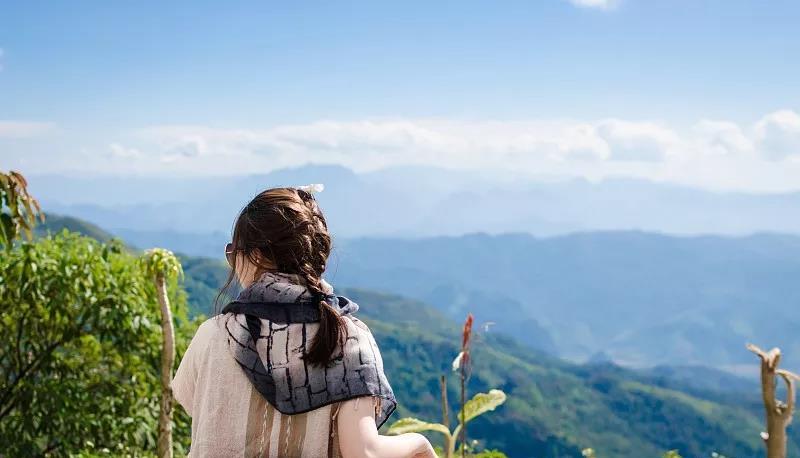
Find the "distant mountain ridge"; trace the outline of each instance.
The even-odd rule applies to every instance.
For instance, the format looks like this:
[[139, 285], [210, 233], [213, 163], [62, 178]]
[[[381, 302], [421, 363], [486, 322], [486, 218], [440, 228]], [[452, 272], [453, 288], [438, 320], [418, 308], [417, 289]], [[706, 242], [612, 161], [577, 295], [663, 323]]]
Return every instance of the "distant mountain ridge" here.
[[479, 320], [497, 321], [497, 328], [537, 348], [575, 360], [586, 360], [599, 351], [620, 364], [635, 366], [678, 365], [698, 365], [722, 367], [732, 370], [744, 363], [748, 368], [752, 357], [743, 347], [749, 341], [785, 349], [784, 364], [800, 367], [800, 340], [797, 336], [800, 318], [796, 311], [800, 300], [800, 237], [765, 234], [734, 238], [709, 236], [677, 237], [637, 232], [598, 232], [543, 238], [522, 234], [492, 236], [484, 234], [409, 240], [376, 238], [340, 240], [330, 273], [334, 282], [401, 294], [430, 303], [454, 318], [471, 310]]
[[58, 214], [47, 213], [44, 222], [37, 221], [34, 231], [35, 235], [41, 236], [58, 233], [65, 229], [72, 232], [76, 232], [87, 236], [102, 242], [107, 242], [115, 236], [96, 225], [75, 217], [58, 215]]
[[[124, 230], [147, 234], [170, 232], [207, 236], [215, 243], [217, 235], [228, 233], [237, 212], [255, 193], [268, 187], [324, 182], [326, 189], [319, 197], [335, 234], [347, 238], [369, 236], [409, 238], [484, 232], [492, 234], [520, 232], [543, 236], [602, 230], [635, 230], [675, 234], [714, 234], [743, 235], [758, 232], [780, 232], [800, 234], [800, 192], [772, 194], [723, 193], [633, 179], [611, 179], [595, 183], [581, 179], [545, 180], [493, 177], [478, 173], [425, 167], [390, 168], [368, 173], [356, 173], [344, 167], [329, 165], [310, 165], [249, 176], [192, 178], [40, 176], [29, 176], [31, 190], [43, 203], [46, 210], [80, 217], [113, 231]], [[187, 254], [208, 255], [209, 241], [197, 243], [197, 250]]]
[[[482, 321], [495, 321], [498, 329], [537, 349], [581, 362], [602, 353], [602, 359], [634, 367], [690, 365], [712, 366], [729, 370], [751, 369], [751, 355], [742, 348], [746, 341], [783, 348], [786, 367], [800, 367], [800, 338], [796, 338], [800, 317], [795, 311], [800, 300], [800, 237], [780, 234], [759, 234], [743, 237], [696, 236], [680, 237], [646, 233], [613, 231], [538, 238], [525, 234], [488, 235], [484, 234], [419, 239], [375, 238], [335, 238], [335, 250], [329, 264], [328, 276], [336, 285], [351, 285], [400, 294], [430, 303], [452, 318], [461, 317], [469, 309]], [[121, 231], [123, 238], [137, 246], [163, 246], [183, 253], [191, 237], [143, 240]], [[227, 238], [221, 236], [207, 249], [217, 261]], [[197, 285], [206, 298], [214, 298], [214, 289]], [[209, 263], [184, 256], [192, 265]]]

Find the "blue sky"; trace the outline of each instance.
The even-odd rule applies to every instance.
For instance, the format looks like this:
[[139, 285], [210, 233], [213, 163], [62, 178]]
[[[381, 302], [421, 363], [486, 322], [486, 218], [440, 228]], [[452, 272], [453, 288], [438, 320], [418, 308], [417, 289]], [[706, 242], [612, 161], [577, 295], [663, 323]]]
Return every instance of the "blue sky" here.
[[622, 174], [717, 188], [788, 189], [800, 176], [800, 3], [795, 1], [603, 0], [539, 0], [519, 2], [236, 2], [54, 2], [0, 2], [0, 161], [28, 173], [244, 173], [312, 161], [367, 168], [412, 164], [505, 169], [596, 178]]

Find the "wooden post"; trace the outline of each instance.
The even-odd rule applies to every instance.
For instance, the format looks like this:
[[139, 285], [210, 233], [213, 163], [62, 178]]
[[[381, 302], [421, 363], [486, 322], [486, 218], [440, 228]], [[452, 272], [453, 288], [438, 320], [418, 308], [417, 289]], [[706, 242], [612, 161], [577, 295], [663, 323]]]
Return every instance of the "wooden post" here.
[[158, 431], [157, 451], [159, 458], [172, 458], [173, 454], [172, 439], [172, 419], [173, 395], [171, 387], [172, 373], [175, 357], [175, 340], [173, 320], [166, 288], [166, 281], [164, 273], [158, 273], [155, 278], [155, 283], [157, 291], [157, 297], [161, 311], [162, 341], [161, 370], [161, 379], [162, 391]]
[[[795, 381], [799, 375], [778, 368], [781, 355], [780, 349], [774, 348], [767, 352], [752, 344], [748, 344], [747, 348], [761, 359], [761, 379], [763, 403], [765, 407], [766, 431], [761, 433], [767, 450], [767, 458], [786, 458], [786, 449], [787, 445], [786, 428], [791, 423], [795, 405]], [[785, 383], [787, 390], [786, 402], [776, 399], [776, 389], [777, 381], [776, 376], [780, 377]]]

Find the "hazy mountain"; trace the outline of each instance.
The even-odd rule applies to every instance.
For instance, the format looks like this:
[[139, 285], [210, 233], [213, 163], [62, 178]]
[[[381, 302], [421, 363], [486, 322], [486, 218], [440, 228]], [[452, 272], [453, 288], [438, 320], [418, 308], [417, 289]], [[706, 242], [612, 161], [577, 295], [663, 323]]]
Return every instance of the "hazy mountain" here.
[[800, 366], [800, 339], [795, 332], [800, 323], [797, 306], [800, 301], [800, 237], [764, 234], [738, 238], [708, 236], [698, 237], [675, 237], [635, 232], [601, 232], [542, 238], [525, 235], [442, 237], [423, 239], [357, 239], [340, 241], [330, 274], [334, 284], [353, 285], [401, 294], [431, 303], [453, 318], [472, 310], [479, 321], [495, 321], [497, 331], [508, 333], [535, 347], [575, 360], [586, 360], [600, 351], [617, 363], [634, 366], [710, 364], [732, 370], [739, 364], [751, 365], [753, 356], [743, 348], [747, 341], [784, 348], [786, 364]]
[[44, 236], [50, 234], [55, 234], [65, 230], [82, 234], [102, 242], [107, 242], [115, 236], [96, 225], [81, 219], [68, 216], [64, 216], [52, 213], [48, 213], [44, 222], [37, 221], [34, 231], [35, 236]]
[[[638, 230], [684, 234], [747, 234], [760, 231], [800, 233], [800, 193], [771, 194], [721, 193], [630, 179], [618, 179], [593, 183], [582, 179], [544, 180], [500, 179], [471, 172], [421, 167], [404, 167], [359, 174], [339, 166], [311, 165], [252, 176], [191, 178], [40, 176], [30, 176], [31, 190], [48, 210], [80, 217], [113, 231], [122, 230], [146, 232], [152, 236], [186, 233], [216, 241], [219, 234], [227, 234], [239, 209], [258, 191], [271, 186], [325, 183], [326, 189], [319, 197], [335, 234], [341, 237], [377, 236], [410, 237], [465, 234], [475, 232], [499, 233], [518, 232], [547, 235], [596, 230]], [[186, 251], [192, 254], [209, 254], [209, 241], [199, 241]]]
[[[781, 346], [788, 366], [800, 367], [800, 338], [795, 337], [800, 318], [795, 309], [800, 301], [800, 237], [767, 233], [744, 237], [678, 237], [637, 232], [598, 232], [539, 238], [524, 234], [494, 236], [476, 234], [464, 236], [417, 239], [338, 238], [327, 275], [335, 285], [356, 286], [397, 293], [431, 303], [453, 319], [471, 310], [480, 322], [493, 322], [497, 331], [510, 334], [529, 346], [577, 361], [606, 359], [632, 367], [690, 365], [713, 366], [736, 372], [742, 367], [752, 369], [752, 355], [743, 348], [748, 340], [764, 346]], [[133, 238], [129, 242], [138, 247], [165, 246], [184, 253], [193, 238], [175, 234], [164, 243]], [[207, 248], [218, 260], [224, 238], [220, 237]], [[213, 298], [213, 288], [208, 288], [203, 297]]]

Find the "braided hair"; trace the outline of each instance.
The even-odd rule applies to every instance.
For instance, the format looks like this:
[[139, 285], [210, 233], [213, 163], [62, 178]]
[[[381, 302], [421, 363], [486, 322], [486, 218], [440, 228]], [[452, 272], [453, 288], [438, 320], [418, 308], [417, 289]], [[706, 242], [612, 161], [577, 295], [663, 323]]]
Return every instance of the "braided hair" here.
[[[336, 346], [343, 346], [344, 334], [344, 323], [338, 313], [322, 299], [323, 291], [322, 276], [333, 245], [324, 216], [312, 194], [304, 190], [295, 188], [272, 188], [261, 192], [242, 209], [233, 228], [232, 246], [235, 252], [244, 256], [256, 267], [259, 273], [269, 270], [298, 275], [305, 280], [306, 286], [313, 295], [320, 298], [319, 304], [320, 320], [318, 330], [305, 356], [309, 363], [326, 366], [333, 359]], [[226, 283], [217, 296], [217, 303], [233, 282], [236, 273], [231, 269]]]

